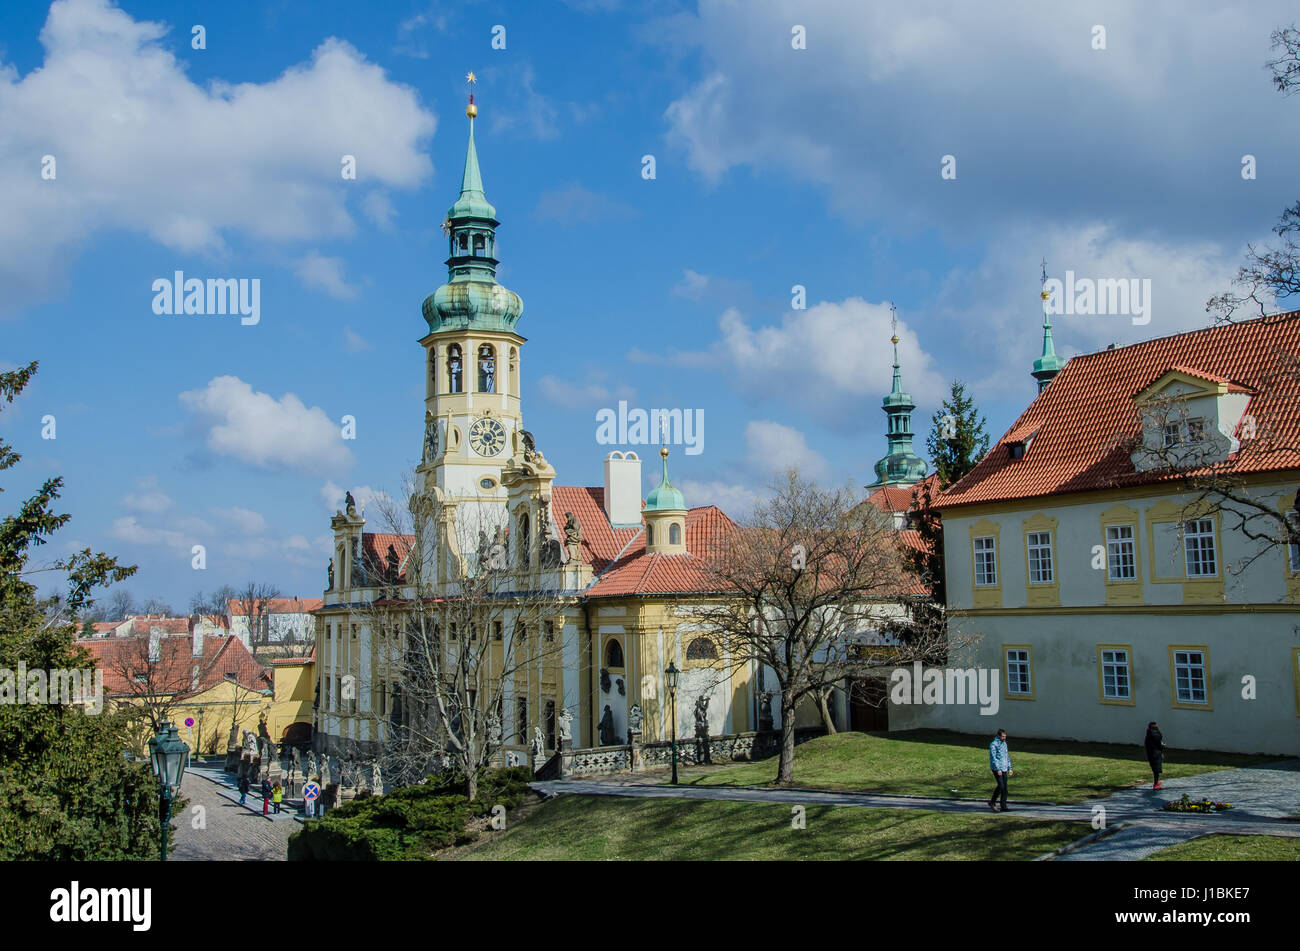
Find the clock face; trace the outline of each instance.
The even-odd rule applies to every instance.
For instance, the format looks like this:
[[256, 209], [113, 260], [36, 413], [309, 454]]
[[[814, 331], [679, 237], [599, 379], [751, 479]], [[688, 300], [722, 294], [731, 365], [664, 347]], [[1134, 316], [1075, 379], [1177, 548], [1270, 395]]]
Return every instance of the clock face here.
[[469, 440], [471, 448], [479, 455], [489, 457], [497, 455], [505, 445], [506, 433], [504, 428], [500, 422], [490, 417], [478, 417], [471, 426], [469, 432]]

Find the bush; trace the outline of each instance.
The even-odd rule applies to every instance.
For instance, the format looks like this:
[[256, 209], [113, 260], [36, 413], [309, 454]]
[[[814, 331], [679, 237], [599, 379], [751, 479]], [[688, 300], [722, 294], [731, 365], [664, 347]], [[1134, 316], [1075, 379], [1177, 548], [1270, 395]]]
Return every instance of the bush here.
[[468, 802], [463, 777], [446, 774], [430, 776], [425, 784], [400, 788], [389, 794], [354, 799], [327, 813], [323, 819], [310, 823], [289, 838], [288, 860], [379, 861], [423, 859], [436, 850], [472, 840], [465, 827], [471, 816], [482, 817], [499, 803], [509, 809], [517, 807], [527, 793], [532, 771], [525, 767], [486, 771], [480, 778], [478, 796], [472, 804]]

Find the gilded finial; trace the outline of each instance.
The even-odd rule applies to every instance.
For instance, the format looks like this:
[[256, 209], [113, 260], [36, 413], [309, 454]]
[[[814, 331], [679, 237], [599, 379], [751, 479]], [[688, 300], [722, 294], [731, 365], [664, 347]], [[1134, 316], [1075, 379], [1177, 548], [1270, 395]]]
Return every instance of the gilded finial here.
[[892, 301], [889, 305], [891, 313], [891, 341], [894, 345], [898, 344], [900, 339], [897, 335], [896, 331], [897, 327], [896, 306]]
[[477, 107], [474, 101], [473, 87], [477, 80], [475, 74], [470, 70], [466, 76], [466, 81], [470, 88], [466, 110], [466, 116], [472, 119], [477, 116]]

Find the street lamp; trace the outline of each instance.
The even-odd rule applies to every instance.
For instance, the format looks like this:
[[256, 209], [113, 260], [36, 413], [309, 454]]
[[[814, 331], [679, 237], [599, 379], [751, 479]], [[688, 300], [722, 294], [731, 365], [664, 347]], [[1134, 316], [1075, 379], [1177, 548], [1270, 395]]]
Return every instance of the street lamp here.
[[159, 733], [149, 741], [150, 754], [154, 773], [160, 783], [160, 814], [162, 825], [161, 860], [165, 862], [167, 853], [167, 839], [173, 800], [180, 787], [182, 778], [189, 759], [190, 748], [179, 738], [175, 724], [164, 722]]
[[676, 692], [678, 684], [679, 674], [674, 662], [670, 660], [670, 664], [664, 671], [665, 683], [670, 695], [672, 731], [671, 751], [672, 773], [671, 781], [674, 785], [678, 784], [677, 757], [676, 700]]

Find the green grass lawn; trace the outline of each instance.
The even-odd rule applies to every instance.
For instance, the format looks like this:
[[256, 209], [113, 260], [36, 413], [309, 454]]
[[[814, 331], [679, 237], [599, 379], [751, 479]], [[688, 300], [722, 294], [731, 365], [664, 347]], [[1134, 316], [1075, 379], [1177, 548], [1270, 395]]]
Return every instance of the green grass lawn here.
[[[813, 739], [796, 747], [795, 784], [807, 787], [952, 798], [988, 797], [994, 785], [988, 766], [988, 738], [942, 731], [919, 730], [887, 734], [844, 733]], [[1010, 782], [1011, 799], [1069, 803], [1110, 794], [1119, 789], [1152, 781], [1142, 746], [1009, 738], [1009, 743], [1014, 773]], [[1166, 756], [1163, 779], [1276, 761], [1282, 757], [1245, 755], [1169, 749]], [[682, 782], [700, 785], [770, 785], [776, 777], [777, 757], [759, 761], [729, 765], [685, 778]]]
[[457, 857], [470, 860], [946, 860], [1029, 860], [1091, 833], [1089, 824], [1000, 816], [951, 815], [929, 811], [807, 806], [804, 829], [792, 829], [792, 806], [783, 804], [563, 795], [532, 808], [522, 821]]
[[1211, 834], [1161, 850], [1147, 857], [1146, 861], [1300, 861], [1300, 838], [1269, 835], [1252, 835], [1248, 836]]

